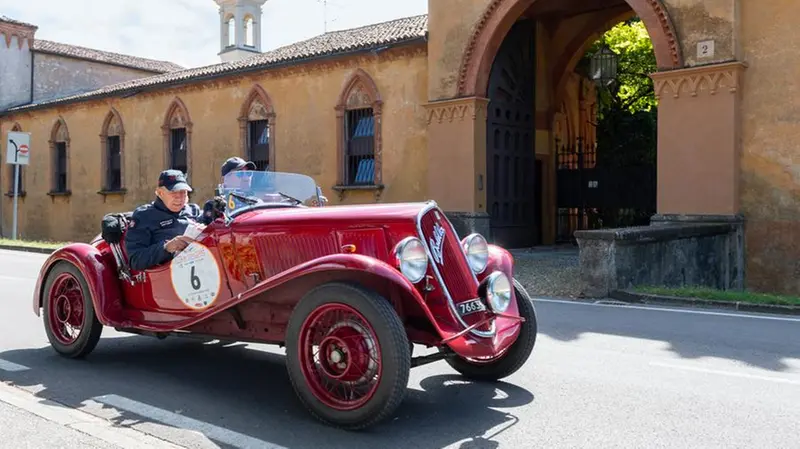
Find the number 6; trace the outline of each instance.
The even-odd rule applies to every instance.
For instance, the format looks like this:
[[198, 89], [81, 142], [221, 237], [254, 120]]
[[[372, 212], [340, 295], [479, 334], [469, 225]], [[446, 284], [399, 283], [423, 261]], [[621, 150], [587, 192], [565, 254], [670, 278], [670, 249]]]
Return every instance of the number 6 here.
[[191, 268], [190, 279], [191, 285], [194, 290], [199, 290], [201, 286], [200, 278], [196, 275], [195, 271], [195, 267], [194, 264]]

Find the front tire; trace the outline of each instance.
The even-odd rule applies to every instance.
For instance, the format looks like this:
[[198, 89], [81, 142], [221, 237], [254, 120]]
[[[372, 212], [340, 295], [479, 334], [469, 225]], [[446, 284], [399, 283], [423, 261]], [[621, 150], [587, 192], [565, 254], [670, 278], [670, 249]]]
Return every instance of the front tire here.
[[68, 358], [80, 358], [84, 357], [94, 350], [100, 338], [104, 326], [97, 319], [88, 284], [79, 269], [70, 263], [62, 261], [57, 263], [50, 271], [45, 282], [43, 291], [44, 299], [43, 306], [44, 310], [43, 317], [46, 334], [51, 345], [58, 354]]
[[312, 290], [296, 306], [288, 324], [286, 341], [287, 369], [293, 386], [301, 402], [319, 420], [333, 426], [348, 430], [358, 430], [374, 425], [394, 412], [406, 395], [410, 366], [410, 344], [402, 322], [389, 301], [376, 293], [354, 285], [343, 283], [329, 283]]
[[481, 360], [470, 360], [456, 356], [445, 359], [450, 366], [464, 376], [472, 380], [481, 381], [496, 381], [511, 375], [520, 369], [528, 359], [535, 344], [538, 328], [535, 309], [529, 295], [522, 285], [514, 278], [513, 283], [520, 314], [525, 320], [521, 325], [521, 329], [515, 342], [498, 358], [487, 361]]

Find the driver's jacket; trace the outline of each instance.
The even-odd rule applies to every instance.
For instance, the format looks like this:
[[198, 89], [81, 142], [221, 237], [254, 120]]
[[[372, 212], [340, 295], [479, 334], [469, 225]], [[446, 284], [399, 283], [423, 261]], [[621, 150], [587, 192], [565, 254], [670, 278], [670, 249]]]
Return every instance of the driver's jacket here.
[[130, 268], [134, 270], [144, 270], [171, 260], [172, 254], [164, 250], [164, 244], [171, 239], [184, 233], [190, 221], [200, 222], [201, 211], [198, 205], [191, 203], [186, 205], [180, 212], [176, 213], [169, 210], [159, 197], [151, 203], [141, 206], [133, 211], [125, 238], [125, 246]]

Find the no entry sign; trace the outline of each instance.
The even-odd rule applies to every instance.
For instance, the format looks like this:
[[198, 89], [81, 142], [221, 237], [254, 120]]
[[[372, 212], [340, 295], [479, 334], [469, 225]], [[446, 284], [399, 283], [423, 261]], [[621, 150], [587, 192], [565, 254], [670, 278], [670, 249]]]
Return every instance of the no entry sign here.
[[18, 132], [9, 132], [7, 136], [6, 149], [6, 164], [28, 165], [30, 158], [30, 133]]

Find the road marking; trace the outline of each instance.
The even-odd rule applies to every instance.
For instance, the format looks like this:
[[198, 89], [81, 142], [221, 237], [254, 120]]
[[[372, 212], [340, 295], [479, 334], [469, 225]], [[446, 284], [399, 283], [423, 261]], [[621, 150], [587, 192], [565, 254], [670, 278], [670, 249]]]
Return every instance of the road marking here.
[[588, 306], [611, 308], [618, 308], [668, 312], [720, 316], [769, 320], [777, 321], [800, 322], [800, 318], [773, 316], [746, 314], [748, 313], [729, 313], [687, 309], [677, 309], [658, 307], [627, 305], [614, 305], [599, 303], [591, 303], [579, 301], [549, 299], [533, 297], [534, 302], [544, 302]]
[[210, 439], [242, 449], [256, 448], [267, 449], [287, 449], [285, 447], [254, 438], [237, 432], [226, 429], [165, 410], [120, 396], [111, 394], [92, 398], [92, 400], [148, 418], [172, 426], [201, 433]]
[[0, 279], [4, 280], [17, 281], [27, 281], [25, 282], [32, 281], [36, 281], [37, 279], [38, 278], [29, 277], [9, 276], [4, 275], [0, 275]]
[[93, 415], [64, 405], [53, 401], [39, 398], [27, 392], [4, 383], [0, 381], [0, 401], [31, 413], [45, 419], [102, 440], [113, 445], [127, 449], [139, 449], [143, 447], [162, 449], [181, 449], [178, 446], [128, 427], [119, 427], [108, 421]]
[[652, 361], [649, 365], [654, 366], [677, 369], [692, 371], [710, 374], [716, 374], [734, 377], [738, 377], [750, 379], [784, 383], [800, 385], [800, 380], [788, 379], [779, 377], [755, 375], [751, 374], [734, 372], [682, 365], [659, 362]]
[[26, 366], [7, 361], [0, 358], [0, 370], [8, 371], [11, 372], [15, 372], [29, 370], [30, 368]]

